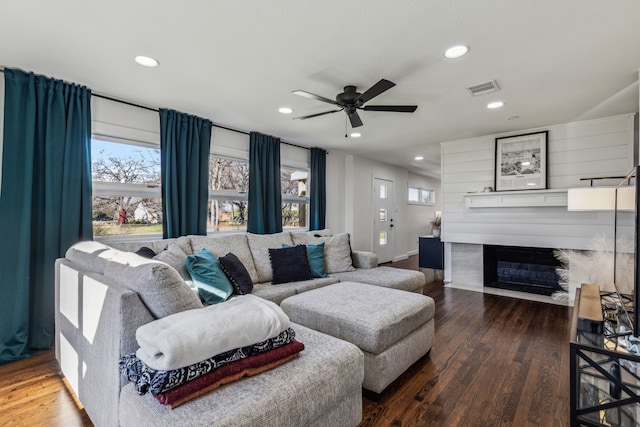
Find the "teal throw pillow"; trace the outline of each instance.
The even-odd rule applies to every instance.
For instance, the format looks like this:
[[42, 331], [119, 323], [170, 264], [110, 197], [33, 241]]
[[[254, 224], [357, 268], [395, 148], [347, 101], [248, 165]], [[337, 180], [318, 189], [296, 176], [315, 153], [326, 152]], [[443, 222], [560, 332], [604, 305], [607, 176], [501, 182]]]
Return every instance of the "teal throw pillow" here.
[[[318, 244], [310, 244], [306, 245], [307, 255], [309, 263], [312, 276], [317, 278], [321, 278], [328, 277], [325, 271], [324, 266], [324, 247], [325, 243], [323, 242]], [[282, 247], [291, 247], [291, 245], [283, 244]]]
[[221, 268], [218, 259], [206, 249], [202, 249], [201, 251], [193, 255], [186, 256], [185, 265], [194, 283], [197, 287], [199, 296], [208, 304], [214, 304], [224, 302], [233, 292], [233, 286]]

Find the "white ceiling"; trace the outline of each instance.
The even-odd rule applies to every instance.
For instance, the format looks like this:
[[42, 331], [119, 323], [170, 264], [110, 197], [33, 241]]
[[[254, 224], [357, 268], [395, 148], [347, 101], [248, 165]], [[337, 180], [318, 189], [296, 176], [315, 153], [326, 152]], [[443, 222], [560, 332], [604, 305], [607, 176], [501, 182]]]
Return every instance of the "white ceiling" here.
[[[406, 167], [416, 173], [439, 176], [440, 142], [638, 111], [638, 71], [640, 67], [640, 0], [482, 0], [428, 0], [407, 1], [369, 0], [174, 1], [130, 0], [93, 1], [79, 0], [27, 0], [4, 2], [0, 15], [0, 66], [15, 67], [89, 86], [93, 91], [155, 107], [171, 108], [205, 117], [221, 125], [275, 135], [290, 143], [343, 151]], [[345, 113], [337, 113], [307, 120], [291, 120], [295, 117], [331, 110], [333, 106], [291, 94], [297, 88], [333, 99], [345, 85], [356, 85], [361, 93], [383, 77], [398, 85], [366, 104], [418, 104], [414, 114], [360, 111], [362, 139], [345, 139]], [[473, 98], [465, 88], [495, 78], [502, 91]], [[452, 61], [442, 57], [445, 48], [462, 43], [472, 48], [466, 56]], [[143, 68], [132, 62], [135, 55], [155, 56], [162, 64], [156, 69]], [[487, 110], [486, 103], [500, 99], [507, 104], [499, 110]], [[277, 111], [280, 106], [291, 106], [295, 114], [286, 117]], [[421, 163], [412, 159], [418, 154], [426, 157]]]

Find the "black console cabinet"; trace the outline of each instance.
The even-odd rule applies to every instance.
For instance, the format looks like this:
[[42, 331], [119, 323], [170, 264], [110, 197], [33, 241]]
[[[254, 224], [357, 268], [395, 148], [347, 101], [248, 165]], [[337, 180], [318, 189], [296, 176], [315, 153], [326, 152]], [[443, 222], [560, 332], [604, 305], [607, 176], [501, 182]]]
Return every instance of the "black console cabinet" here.
[[444, 270], [444, 256], [443, 243], [439, 237], [427, 236], [419, 236], [419, 267], [440, 270]]

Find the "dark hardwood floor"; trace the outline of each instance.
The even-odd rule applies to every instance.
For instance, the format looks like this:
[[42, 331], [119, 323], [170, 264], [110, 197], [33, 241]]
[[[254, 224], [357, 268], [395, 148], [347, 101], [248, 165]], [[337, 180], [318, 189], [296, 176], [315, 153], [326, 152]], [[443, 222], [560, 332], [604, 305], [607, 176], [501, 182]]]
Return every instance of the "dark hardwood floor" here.
[[[562, 306], [443, 287], [442, 282], [434, 281], [427, 284], [424, 293], [434, 298], [436, 305], [435, 340], [430, 356], [417, 362], [386, 390], [378, 403], [364, 398], [362, 426], [567, 426], [569, 422], [569, 346], [570, 308]], [[417, 269], [417, 257], [412, 257], [406, 261], [390, 264], [395, 267]]]
[[[429, 357], [423, 358], [411, 367], [383, 393], [378, 402], [363, 397], [363, 420], [360, 426], [567, 426], [569, 419], [569, 337], [570, 309], [566, 307], [443, 287], [442, 281], [435, 280], [427, 284], [425, 292], [436, 301], [436, 329], [434, 345]], [[59, 376], [53, 351], [43, 351], [31, 358], [0, 367], [0, 426], [92, 426], [86, 413], [78, 408]], [[391, 265], [395, 267], [417, 269], [417, 255]], [[433, 279], [433, 272], [425, 271], [428, 278]]]

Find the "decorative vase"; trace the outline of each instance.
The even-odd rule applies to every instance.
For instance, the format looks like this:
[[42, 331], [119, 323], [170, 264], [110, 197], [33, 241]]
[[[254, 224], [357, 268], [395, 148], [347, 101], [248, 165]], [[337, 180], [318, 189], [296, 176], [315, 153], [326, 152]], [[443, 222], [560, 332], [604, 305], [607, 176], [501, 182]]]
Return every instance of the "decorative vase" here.
[[435, 237], [440, 237], [441, 233], [441, 229], [439, 228], [434, 228], [436, 227], [432, 228], [432, 235]]

